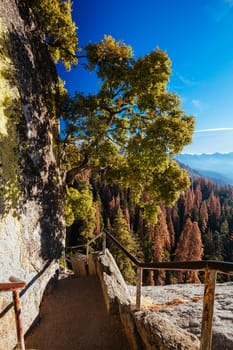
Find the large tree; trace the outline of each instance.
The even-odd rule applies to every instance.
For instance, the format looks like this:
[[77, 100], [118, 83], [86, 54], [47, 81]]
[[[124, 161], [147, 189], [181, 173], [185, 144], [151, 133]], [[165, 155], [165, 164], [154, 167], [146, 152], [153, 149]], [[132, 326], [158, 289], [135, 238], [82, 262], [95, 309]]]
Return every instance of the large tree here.
[[171, 73], [171, 62], [166, 52], [157, 48], [143, 57], [134, 58], [132, 48], [120, 41], [116, 41], [110, 36], [104, 36], [103, 40], [97, 43], [91, 43], [85, 47], [84, 59], [86, 68], [95, 71], [100, 83], [99, 93], [85, 95], [79, 92], [72, 98], [66, 98], [62, 114], [64, 127], [62, 140], [65, 145], [72, 143], [76, 144], [80, 161], [67, 171], [66, 181], [71, 184], [76, 175], [85, 169], [90, 168], [93, 174], [100, 174], [106, 181], [117, 182], [121, 187], [130, 188], [130, 195], [132, 200], [143, 208], [144, 214], [150, 222], [155, 222], [159, 211], [159, 203], [171, 204], [177, 199], [181, 191], [188, 186], [189, 180], [184, 170], [181, 169], [173, 159], [174, 155], [181, 152], [184, 146], [190, 143], [194, 127], [194, 118], [186, 115], [180, 107], [180, 100], [177, 94], [171, 93], [167, 87]]

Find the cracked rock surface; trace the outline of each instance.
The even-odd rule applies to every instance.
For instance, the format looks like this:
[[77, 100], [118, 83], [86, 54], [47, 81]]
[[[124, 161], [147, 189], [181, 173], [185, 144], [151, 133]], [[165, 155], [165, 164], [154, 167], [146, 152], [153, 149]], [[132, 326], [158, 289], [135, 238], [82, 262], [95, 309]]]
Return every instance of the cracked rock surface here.
[[[156, 286], [142, 286], [142, 308], [152, 311], [177, 326], [197, 337], [200, 338], [202, 315], [202, 310], [204, 287], [203, 285], [187, 284], [176, 284], [178, 285]], [[213, 333], [212, 350], [233, 350], [233, 297], [233, 282], [221, 284], [216, 284], [213, 326]], [[135, 287], [129, 286], [129, 290], [132, 298], [132, 303], [134, 303], [136, 290]]]

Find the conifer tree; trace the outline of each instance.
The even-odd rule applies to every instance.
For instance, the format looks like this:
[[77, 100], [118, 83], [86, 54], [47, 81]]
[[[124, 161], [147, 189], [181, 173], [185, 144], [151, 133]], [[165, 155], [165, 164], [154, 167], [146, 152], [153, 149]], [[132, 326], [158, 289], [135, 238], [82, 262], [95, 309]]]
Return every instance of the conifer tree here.
[[[170, 247], [171, 249], [170, 237], [166, 221], [166, 216], [165, 209], [161, 207], [161, 211], [158, 218], [158, 223], [151, 228], [151, 238], [153, 242], [153, 248], [152, 246], [153, 254], [153, 262], [161, 262], [170, 260]], [[155, 278], [155, 282], [159, 285], [164, 284], [166, 273], [165, 271], [156, 271], [154, 272]]]
[[[121, 208], [119, 207], [113, 224], [112, 231], [113, 234], [119, 241], [132, 255], [137, 256], [138, 249], [136, 240], [132, 233], [129, 230], [128, 225], [125, 220], [124, 216], [123, 216]], [[111, 246], [111, 251], [122, 274], [124, 278], [127, 283], [131, 284], [135, 283], [135, 272], [134, 265], [126, 255], [118, 248], [113, 244]]]
[[198, 183], [195, 189], [195, 203], [198, 209], [199, 209], [202, 201], [202, 194], [200, 184]]
[[[197, 222], [192, 222], [190, 217], [186, 222], [184, 229], [180, 237], [175, 253], [175, 261], [201, 261], [203, 254], [203, 247], [201, 237], [201, 233], [198, 226]], [[200, 282], [198, 276], [198, 272], [194, 271], [194, 272], [181, 273], [177, 273], [177, 280], [180, 282], [186, 281], [189, 282], [196, 283]]]
[[212, 259], [213, 257], [214, 251], [215, 249], [213, 237], [213, 231], [212, 233], [211, 229], [208, 229], [206, 240], [205, 249], [205, 253], [207, 257], [208, 255], [208, 259]]
[[175, 235], [174, 224], [172, 220], [172, 208], [168, 207], [166, 209], [166, 216], [167, 226], [170, 237], [170, 241], [171, 249], [174, 247], [175, 241]]
[[188, 188], [185, 193], [184, 202], [184, 213], [185, 217], [191, 217], [191, 215], [194, 205], [194, 194], [192, 189], [190, 188]]
[[207, 228], [208, 218], [208, 211], [206, 203], [206, 201], [204, 201], [201, 203], [200, 212], [200, 226], [203, 233], [205, 232]]

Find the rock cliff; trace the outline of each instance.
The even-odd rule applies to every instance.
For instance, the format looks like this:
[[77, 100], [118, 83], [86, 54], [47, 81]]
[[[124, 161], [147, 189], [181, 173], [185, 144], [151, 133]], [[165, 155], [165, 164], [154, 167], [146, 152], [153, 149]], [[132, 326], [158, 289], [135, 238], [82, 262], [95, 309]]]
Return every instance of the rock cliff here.
[[[28, 1], [6, 0], [0, 0], [0, 7], [0, 281], [5, 282], [12, 274], [27, 282], [27, 288], [21, 294], [24, 330], [26, 331], [37, 315], [40, 302], [45, 288], [49, 281], [56, 273], [63, 246], [64, 228], [63, 215], [61, 207], [62, 183], [58, 165], [57, 124], [56, 108], [57, 104], [57, 74], [46, 43], [36, 21], [27, 5]], [[10, 293], [0, 293], [0, 350], [12, 349], [16, 342], [16, 335], [14, 325], [14, 317]]]

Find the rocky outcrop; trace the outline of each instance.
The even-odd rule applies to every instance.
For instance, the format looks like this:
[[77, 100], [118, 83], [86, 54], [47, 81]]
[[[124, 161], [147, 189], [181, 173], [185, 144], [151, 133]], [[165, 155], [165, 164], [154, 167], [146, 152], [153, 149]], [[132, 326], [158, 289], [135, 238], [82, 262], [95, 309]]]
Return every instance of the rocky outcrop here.
[[[62, 184], [58, 168], [58, 150], [56, 138], [57, 128], [56, 118], [57, 78], [56, 71], [42, 33], [27, 5], [29, 1], [1, 0], [0, 5], [0, 121], [0, 269], [0, 280], [5, 283], [12, 274], [28, 283], [26, 289], [22, 291], [21, 295], [23, 323], [25, 332], [37, 315], [43, 293], [48, 282], [56, 273], [63, 246], [64, 225], [60, 199], [62, 195]], [[12, 349], [16, 342], [16, 334], [14, 324], [14, 317], [10, 293], [0, 293], [0, 350]]]
[[197, 338], [186, 331], [176, 326], [167, 318], [162, 315], [156, 313], [152, 311], [145, 310], [134, 313], [134, 319], [136, 324], [137, 330], [142, 340], [144, 349], [152, 350], [171, 350], [175, 349], [180, 350], [199, 350], [199, 342]]
[[107, 309], [110, 314], [120, 318], [123, 328], [128, 339], [130, 345], [130, 349], [135, 350], [143, 350], [143, 345], [136, 328], [131, 308], [131, 299], [129, 291], [126, 284], [116, 263], [112, 255], [107, 248], [104, 253], [100, 253], [93, 256], [90, 260], [94, 259], [96, 267], [96, 272], [99, 278], [101, 285]]
[[[189, 284], [179, 284], [173, 285], [148, 287], [142, 286], [142, 302], [143, 312], [139, 312], [136, 316], [143, 324], [149, 324], [153, 319], [158, 320], [162, 318], [168, 324], [172, 325], [171, 329], [180, 329], [185, 334], [193, 336], [196, 341], [200, 338], [202, 318], [203, 297], [204, 289], [203, 285]], [[228, 350], [233, 349], [233, 337], [232, 333], [233, 321], [233, 302], [232, 298], [233, 288], [233, 282], [216, 284], [213, 329], [212, 350]], [[135, 300], [136, 288], [131, 286], [129, 288], [133, 302]]]
[[[100, 279], [108, 311], [112, 314], [119, 315], [126, 334], [128, 338], [132, 350], [177, 350], [199, 350], [199, 341], [197, 337], [189, 332], [183, 329], [173, 322], [166, 316], [145, 308], [141, 311], [135, 311], [134, 308], [135, 287], [130, 288], [126, 285], [118, 268], [110, 252], [107, 249], [104, 255], [103, 253], [95, 256], [97, 267], [97, 272]], [[151, 305], [153, 299], [149, 299]]]
[[97, 273], [99, 277], [102, 286], [102, 290], [104, 291], [105, 302], [108, 310], [111, 314], [118, 314], [122, 308], [130, 306], [131, 300], [129, 292], [124, 280], [114, 259], [112, 255], [108, 249], [106, 249], [104, 254], [99, 254], [98, 256]]

